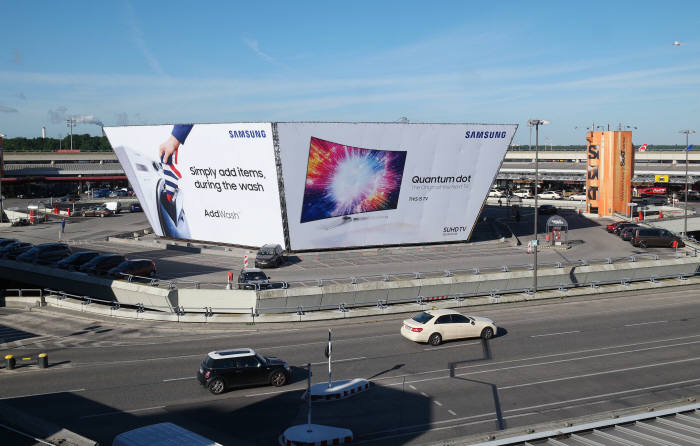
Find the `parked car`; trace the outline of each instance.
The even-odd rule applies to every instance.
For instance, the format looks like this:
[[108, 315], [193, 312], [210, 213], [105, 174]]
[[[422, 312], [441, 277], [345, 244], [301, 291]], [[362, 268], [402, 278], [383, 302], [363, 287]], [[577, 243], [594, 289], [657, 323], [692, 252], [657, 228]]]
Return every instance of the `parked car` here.
[[548, 204], [544, 204], [539, 206], [538, 211], [539, 214], [555, 214], [557, 213], [557, 209], [554, 205]]
[[128, 194], [126, 190], [117, 189], [110, 192], [108, 196], [111, 198], [121, 197], [125, 197], [129, 195]]
[[526, 189], [518, 189], [513, 192], [513, 195], [522, 198], [533, 198], [533, 196], [530, 190]]
[[70, 193], [58, 198], [58, 201], [63, 202], [73, 202], [78, 201], [80, 200], [80, 196], [74, 193]]
[[95, 257], [91, 260], [85, 263], [78, 268], [78, 271], [100, 275], [104, 274], [108, 271], [126, 260], [125, 256], [118, 254], [103, 254]]
[[140, 427], [129, 431], [124, 432], [114, 437], [111, 446], [141, 446], [145, 444], [150, 445], [187, 446], [222, 446], [221, 444], [206, 438], [196, 433], [183, 428], [173, 423], [168, 422], [164, 422]]
[[140, 204], [141, 203], [136, 202], [131, 204], [129, 209], [131, 213], [132, 212], [143, 212], [143, 210]]
[[84, 217], [101, 217], [110, 216], [113, 214], [110, 210], [103, 206], [92, 206], [81, 211], [81, 215]]
[[13, 238], [0, 238], [0, 248], [1, 248], [7, 245], [18, 241], [17, 239]]
[[572, 201], [585, 201], [587, 198], [585, 193], [574, 193], [567, 196], [566, 199]]
[[114, 214], [118, 214], [122, 211], [122, 206], [120, 201], [111, 201], [109, 202], [105, 202], [104, 204], [104, 208], [108, 209], [110, 211]]
[[616, 221], [618, 222], [611, 223], [606, 226], [606, 228], [607, 232], [612, 233], [613, 233], [618, 224], [628, 223], [625, 221]]
[[107, 273], [108, 276], [118, 279], [123, 279], [126, 275], [130, 275], [142, 277], [154, 277], [156, 274], [156, 267], [154, 262], [149, 259], [134, 259], [132, 260], [128, 260], [110, 269]]
[[560, 199], [562, 198], [560, 194], [554, 191], [546, 191], [538, 194], [538, 198], [543, 199]]
[[287, 260], [282, 247], [278, 244], [265, 244], [258, 251], [255, 258], [255, 267], [259, 268], [270, 267], [278, 267]]
[[23, 253], [17, 256], [17, 260], [30, 263], [50, 264], [61, 260], [71, 255], [72, 251], [68, 245], [63, 243], [46, 243], [35, 246]]
[[201, 364], [197, 374], [198, 381], [214, 394], [220, 394], [230, 387], [270, 384], [277, 387], [285, 385], [291, 377], [291, 368], [286, 362], [272, 357], [264, 357], [249, 348], [237, 348], [227, 350], [210, 352]]
[[647, 206], [651, 205], [656, 206], [661, 206], [667, 204], [668, 200], [666, 196], [649, 196], [642, 199], [639, 204], [641, 206]]
[[[696, 190], [688, 190], [688, 200], [691, 201], [696, 201], [700, 200], [700, 192]], [[685, 190], [682, 190], [677, 193], [676, 198], [681, 201], [685, 201]]]
[[238, 289], [267, 289], [271, 287], [271, 284], [269, 278], [261, 269], [255, 268], [243, 268], [238, 277]]
[[13, 220], [12, 219], [11, 226], [14, 227], [26, 226], [30, 225], [30, 221], [26, 218], [17, 218]]
[[627, 226], [622, 229], [619, 234], [620, 238], [626, 241], [631, 241], [632, 238], [634, 234], [635, 229], [641, 228], [641, 226], [637, 225], [630, 225], [632, 226]]
[[99, 188], [101, 189], [94, 189], [93, 192], [93, 198], [99, 198], [108, 197], [109, 193], [110, 193], [109, 189], [103, 188]]
[[411, 319], [404, 320], [400, 331], [402, 336], [415, 342], [426, 342], [434, 346], [440, 345], [443, 341], [463, 338], [478, 337], [488, 340], [497, 333], [497, 328], [493, 320], [483, 317], [462, 315], [456, 311], [448, 309], [429, 310], [419, 314]]
[[614, 234], [619, 235], [624, 228], [635, 226], [639, 226], [635, 223], [629, 222], [622, 222], [624, 223], [617, 224], [613, 231]]
[[16, 259], [17, 256], [26, 251], [32, 248], [33, 244], [26, 242], [17, 241], [12, 243], [7, 244], [0, 249], [0, 257], [11, 259]]
[[501, 191], [497, 189], [491, 189], [488, 194], [488, 197], [491, 198], [500, 198], [504, 196], [504, 193]]
[[684, 244], [681, 238], [667, 230], [658, 228], [637, 228], [634, 232], [631, 242], [636, 247], [640, 247], [644, 248], [649, 247], [673, 247], [674, 242], [676, 242], [678, 247], [683, 247]]
[[68, 257], [57, 262], [56, 262], [55, 266], [62, 269], [74, 270], [79, 268], [82, 265], [86, 263], [101, 254], [95, 251], [82, 251], [74, 253]]

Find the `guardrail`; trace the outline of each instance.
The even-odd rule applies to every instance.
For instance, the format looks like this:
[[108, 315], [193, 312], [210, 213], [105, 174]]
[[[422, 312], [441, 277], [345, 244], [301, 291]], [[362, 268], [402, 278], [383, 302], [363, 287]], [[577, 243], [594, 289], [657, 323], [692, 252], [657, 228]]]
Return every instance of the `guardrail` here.
[[[533, 269], [533, 264], [517, 264], [511, 265], [506, 264], [499, 266], [473, 267], [467, 268], [434, 270], [402, 273], [383, 273], [342, 277], [313, 279], [294, 281], [271, 281], [272, 287], [241, 283], [242, 289], [254, 289], [258, 291], [270, 289], [309, 287], [321, 287], [327, 285], [355, 284], [380, 281], [385, 282], [412, 279], [424, 279], [444, 277], [452, 277], [458, 275], [477, 275], [485, 273], [528, 271]], [[557, 268], [579, 266], [587, 266], [633, 262], [640, 260], [655, 260], [668, 259], [691, 256], [698, 257], [697, 247], [687, 250], [682, 250], [672, 253], [642, 253], [631, 256], [590, 259], [580, 259], [570, 262], [538, 262], [538, 268]], [[131, 282], [138, 282], [168, 289], [230, 289], [239, 285], [237, 282], [208, 282], [179, 279], [163, 279], [124, 274], [124, 280]]]
[[[368, 301], [343, 302], [330, 305], [306, 305], [300, 304], [293, 307], [265, 307], [263, 312], [272, 314], [287, 313], [294, 313], [298, 315], [303, 315], [307, 312], [333, 310], [344, 313], [356, 308], [369, 307], [384, 309], [392, 305], [413, 303], [422, 308], [439, 301], [452, 301], [458, 306], [469, 305], [469, 299], [488, 297], [495, 302], [508, 295], [523, 294], [534, 296], [533, 288], [529, 287], [518, 288], [485, 290], [459, 294], [450, 294], [438, 297], [430, 296], [420, 296], [416, 298], [394, 299], [390, 302], [386, 299], [379, 299]], [[249, 314], [254, 322], [260, 312], [254, 307], [186, 307], [180, 306], [172, 308], [163, 306], [151, 305], [146, 308], [144, 304], [126, 305], [118, 302], [92, 298], [88, 296], [82, 296], [51, 289], [43, 289], [42, 300], [48, 302], [54, 301], [55, 305], [60, 306], [60, 302], [69, 298], [79, 301], [83, 307], [94, 304], [108, 305], [112, 316], [120, 316], [116, 312], [123, 308], [135, 309], [138, 314], [143, 312], [175, 314], [179, 322], [186, 315], [191, 322], [193, 316], [202, 318], [205, 322], [210, 318], [218, 313], [230, 313]], [[551, 291], [559, 291], [563, 298], [571, 289], [589, 288], [596, 289], [602, 286], [612, 285], [629, 286], [633, 283], [647, 282], [654, 283], [664, 280], [676, 280], [685, 281], [700, 274], [700, 272], [639, 277], [625, 277], [614, 280], [597, 280], [574, 284], [563, 284], [538, 287], [538, 292]]]

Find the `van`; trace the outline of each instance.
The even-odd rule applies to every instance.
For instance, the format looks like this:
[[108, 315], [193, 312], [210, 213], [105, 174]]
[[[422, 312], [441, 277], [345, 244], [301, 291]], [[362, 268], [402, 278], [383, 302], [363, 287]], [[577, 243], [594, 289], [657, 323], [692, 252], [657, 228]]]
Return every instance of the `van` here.
[[635, 230], [631, 241], [634, 246], [643, 248], [650, 247], [673, 247], [675, 241], [677, 243], [677, 247], [683, 247], [684, 244], [680, 237], [677, 236], [667, 230], [658, 228], [640, 228]]
[[122, 208], [121, 203], [118, 201], [112, 201], [110, 202], [106, 202], [104, 203], [105, 207], [111, 211], [115, 214], [121, 213], [120, 212]]

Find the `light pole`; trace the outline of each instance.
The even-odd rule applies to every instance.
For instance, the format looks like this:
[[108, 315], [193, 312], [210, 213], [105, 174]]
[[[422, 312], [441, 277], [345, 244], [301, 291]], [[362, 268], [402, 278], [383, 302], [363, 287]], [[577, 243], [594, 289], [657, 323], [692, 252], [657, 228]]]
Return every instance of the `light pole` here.
[[689, 134], [695, 133], [695, 131], [686, 129], [678, 132], [682, 134], [685, 134], [686, 138], [685, 161], [685, 189], [684, 224], [684, 230], [683, 234], [686, 239], [687, 237], [687, 220], [688, 198], [688, 166], [689, 138]]
[[539, 180], [538, 169], [538, 136], [539, 126], [549, 124], [549, 121], [541, 120], [529, 120], [528, 123], [530, 127], [534, 126], [536, 130], [536, 140], [535, 163], [535, 192], [534, 215], [534, 238], [535, 246], [533, 246], [534, 259], [533, 264], [533, 291], [537, 293], [537, 254], [538, 248], [537, 244], [538, 236], [538, 184]]
[[70, 129], [70, 150], [73, 150], [73, 146], [72, 129], [74, 125], [74, 120], [72, 117], [67, 120], [67, 127], [71, 128]]
[[2, 171], [3, 155], [2, 150], [3, 152], [2, 144], [3, 146], [3, 140], [6, 135], [0, 133], [0, 222], [1, 224], [4, 220], [3, 200], [2, 191]]

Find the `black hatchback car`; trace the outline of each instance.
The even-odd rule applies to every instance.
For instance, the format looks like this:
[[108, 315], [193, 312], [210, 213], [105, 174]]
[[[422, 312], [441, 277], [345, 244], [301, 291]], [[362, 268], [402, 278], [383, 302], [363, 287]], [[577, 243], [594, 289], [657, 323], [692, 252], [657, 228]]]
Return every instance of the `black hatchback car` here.
[[82, 265], [86, 263], [101, 254], [95, 251], [82, 251], [74, 253], [68, 257], [56, 262], [55, 266], [62, 269], [73, 270], [77, 269]]
[[266, 244], [259, 249], [255, 258], [255, 268], [274, 267], [279, 267], [284, 263], [286, 259], [283, 248], [278, 244]]
[[238, 348], [227, 350], [210, 352], [202, 363], [197, 373], [197, 380], [213, 394], [220, 394], [230, 387], [239, 387], [270, 384], [274, 386], [284, 386], [291, 377], [291, 367], [285, 362], [278, 359], [261, 356], [252, 349], [248, 348]]
[[25, 262], [34, 263], [50, 264], [65, 258], [72, 254], [72, 250], [67, 244], [59, 243], [48, 243], [35, 246], [27, 251], [17, 256], [17, 260]]
[[104, 274], [112, 268], [127, 260], [123, 255], [117, 254], [103, 254], [95, 257], [91, 260], [79, 267], [79, 271], [89, 273], [100, 275]]
[[0, 251], [0, 257], [11, 259], [16, 259], [17, 256], [26, 251], [32, 248], [33, 244], [26, 242], [18, 241], [4, 245]]

